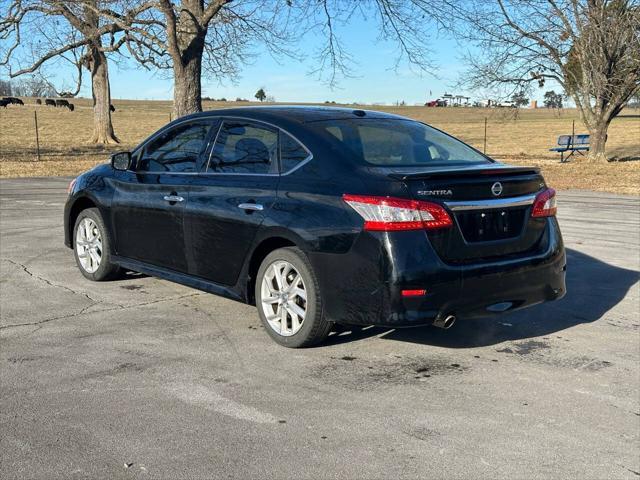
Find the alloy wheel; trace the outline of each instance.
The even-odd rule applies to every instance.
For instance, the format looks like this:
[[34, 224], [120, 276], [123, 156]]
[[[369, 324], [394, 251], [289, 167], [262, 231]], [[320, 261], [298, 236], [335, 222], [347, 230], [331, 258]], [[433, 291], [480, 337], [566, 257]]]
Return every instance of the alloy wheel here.
[[85, 217], [78, 225], [75, 242], [76, 250], [79, 261], [83, 269], [89, 273], [93, 273], [99, 268], [102, 258], [102, 242], [100, 230], [95, 222], [91, 218]]
[[290, 262], [279, 260], [272, 263], [266, 270], [262, 280], [261, 289], [261, 305], [269, 326], [278, 334], [282, 336], [291, 336], [297, 333], [303, 325], [307, 311], [307, 291], [301, 275]]

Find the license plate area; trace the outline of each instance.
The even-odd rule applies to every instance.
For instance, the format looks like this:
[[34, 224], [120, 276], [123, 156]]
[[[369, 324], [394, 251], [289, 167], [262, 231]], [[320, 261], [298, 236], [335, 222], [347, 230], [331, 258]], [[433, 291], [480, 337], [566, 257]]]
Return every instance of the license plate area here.
[[456, 218], [460, 229], [465, 241], [470, 243], [500, 240], [518, 237], [522, 232], [526, 208], [506, 208], [499, 209], [475, 210], [456, 212]]

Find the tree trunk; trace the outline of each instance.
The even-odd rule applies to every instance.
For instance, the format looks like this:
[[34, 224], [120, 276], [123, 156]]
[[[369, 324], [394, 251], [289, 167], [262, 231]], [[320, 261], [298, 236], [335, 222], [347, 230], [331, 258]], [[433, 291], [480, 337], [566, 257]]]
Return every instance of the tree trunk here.
[[107, 58], [103, 51], [95, 47], [91, 47], [89, 55], [88, 67], [91, 73], [93, 102], [94, 120], [94, 130], [92, 139], [92, 143], [109, 144], [120, 143], [115, 135], [112, 124], [110, 107], [111, 103]]
[[588, 160], [595, 162], [607, 162], [606, 151], [607, 132], [610, 123], [617, 113], [603, 111], [601, 108], [594, 110], [590, 104], [590, 100], [588, 96], [582, 97], [578, 92], [574, 92], [573, 97], [582, 121], [589, 131], [590, 137], [590, 148], [587, 156]]
[[204, 46], [204, 39], [197, 38], [190, 42], [189, 48], [182, 52], [181, 57], [177, 62], [174, 58], [174, 105], [173, 112], [174, 118], [178, 118], [190, 114], [202, 111], [201, 95], [201, 78], [202, 58]]
[[590, 148], [588, 158], [590, 161], [599, 162], [607, 162], [606, 152], [605, 147], [607, 139], [607, 133], [610, 121], [598, 119], [589, 127], [590, 139]]

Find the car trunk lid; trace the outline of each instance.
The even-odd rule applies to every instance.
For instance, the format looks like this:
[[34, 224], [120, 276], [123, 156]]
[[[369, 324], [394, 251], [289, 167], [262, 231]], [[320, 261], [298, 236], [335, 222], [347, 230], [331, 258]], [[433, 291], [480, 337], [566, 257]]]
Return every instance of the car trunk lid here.
[[459, 167], [449, 167], [386, 172], [389, 177], [404, 184], [410, 197], [416, 200], [431, 201], [444, 205], [454, 220], [452, 228], [436, 230], [427, 232], [430, 241], [442, 260], [448, 263], [470, 263], [522, 256], [539, 249], [544, 239], [546, 220], [531, 217], [531, 210], [536, 194], [547, 187], [537, 168], [508, 166], [501, 164], [484, 164]]

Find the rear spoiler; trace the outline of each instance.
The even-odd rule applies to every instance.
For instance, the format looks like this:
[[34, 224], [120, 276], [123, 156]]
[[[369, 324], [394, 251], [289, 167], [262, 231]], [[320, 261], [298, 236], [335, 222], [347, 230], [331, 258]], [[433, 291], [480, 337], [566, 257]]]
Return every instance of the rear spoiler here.
[[461, 177], [485, 175], [499, 175], [504, 176], [527, 175], [533, 175], [540, 174], [540, 169], [537, 167], [531, 167], [509, 166], [503, 165], [489, 166], [485, 165], [481, 166], [476, 165], [472, 167], [453, 167], [437, 169], [426, 169], [421, 171], [409, 172], [392, 172], [388, 174], [389, 177], [402, 181], [449, 177]]

